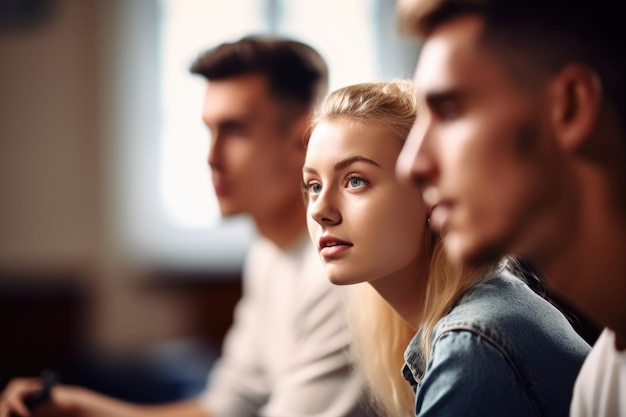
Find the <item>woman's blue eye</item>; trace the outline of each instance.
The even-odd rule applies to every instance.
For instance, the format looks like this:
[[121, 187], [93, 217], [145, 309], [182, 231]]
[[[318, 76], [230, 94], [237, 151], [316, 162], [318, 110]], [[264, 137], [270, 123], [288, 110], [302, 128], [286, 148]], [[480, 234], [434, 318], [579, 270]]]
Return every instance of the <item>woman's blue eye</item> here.
[[365, 184], [365, 181], [362, 179], [358, 177], [353, 177], [349, 179], [349, 182], [350, 186], [356, 188], [361, 186]]
[[309, 185], [309, 191], [313, 193], [317, 193], [321, 192], [321, 185], [317, 183], [314, 183]]

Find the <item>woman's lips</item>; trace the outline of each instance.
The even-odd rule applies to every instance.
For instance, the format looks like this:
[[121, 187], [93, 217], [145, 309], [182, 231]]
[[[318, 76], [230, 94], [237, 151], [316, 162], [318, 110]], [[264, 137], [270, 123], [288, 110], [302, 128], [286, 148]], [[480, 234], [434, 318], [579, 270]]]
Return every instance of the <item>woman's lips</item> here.
[[350, 249], [353, 245], [350, 243], [334, 237], [332, 236], [325, 236], [320, 239], [319, 243], [320, 253], [322, 257], [326, 258], [330, 258], [335, 257], [345, 252]]
[[345, 252], [350, 249], [353, 245], [343, 243], [329, 246], [322, 247], [320, 250], [320, 254], [325, 258], [330, 258], [335, 257]]

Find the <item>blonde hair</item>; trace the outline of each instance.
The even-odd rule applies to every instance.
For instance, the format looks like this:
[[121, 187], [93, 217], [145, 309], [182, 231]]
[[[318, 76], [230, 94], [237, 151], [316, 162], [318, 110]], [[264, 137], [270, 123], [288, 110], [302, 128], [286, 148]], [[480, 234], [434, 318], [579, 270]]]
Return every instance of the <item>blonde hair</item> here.
[[402, 144], [408, 135], [417, 114], [418, 104], [415, 84], [409, 80], [398, 79], [387, 82], [378, 82], [354, 84], [334, 91], [327, 96], [315, 112], [312, 121], [312, 128], [323, 121], [345, 120], [372, 126], [385, 127]]
[[[414, 412], [415, 393], [400, 372], [404, 361], [404, 352], [416, 332], [368, 283], [353, 285], [348, 309], [350, 326], [353, 334], [353, 353], [359, 367], [365, 375], [374, 407], [385, 416], [412, 416]], [[347, 121], [385, 128], [401, 143], [405, 141], [418, 114], [417, 90], [413, 82], [406, 80], [394, 80], [386, 82], [364, 83], [344, 87], [329, 94], [314, 115], [313, 126], [322, 122]], [[441, 240], [428, 230], [425, 236], [425, 247], [431, 262], [426, 267], [426, 292], [420, 329], [423, 335], [420, 347], [423, 365], [427, 363], [430, 354], [433, 331], [437, 322], [451, 310], [458, 301], [479, 279], [485, 280], [495, 275], [493, 268], [465, 269], [451, 262], [445, 255]]]

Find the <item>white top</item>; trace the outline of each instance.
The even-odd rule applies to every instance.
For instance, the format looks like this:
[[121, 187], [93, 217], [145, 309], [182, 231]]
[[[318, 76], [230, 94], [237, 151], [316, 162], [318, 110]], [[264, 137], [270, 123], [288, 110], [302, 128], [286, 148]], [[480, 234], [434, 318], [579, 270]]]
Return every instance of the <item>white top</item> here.
[[352, 369], [348, 353], [349, 335], [345, 320], [343, 296], [346, 289], [331, 284], [326, 278], [319, 258], [309, 238], [306, 234], [294, 247], [283, 251], [267, 239], [258, 238], [250, 248], [243, 271], [243, 295], [235, 310], [234, 323], [225, 338], [222, 355], [209, 378], [207, 388], [199, 400], [216, 417], [246, 417], [250, 416], [285, 417], [332, 417], [365, 415], [357, 410], [363, 390], [362, 378]]
[[591, 416], [596, 417], [615, 417], [626, 416], [626, 351], [618, 351], [615, 346], [615, 333], [605, 328], [594, 345], [590, 353], [584, 362], [575, 384], [573, 397], [570, 412], [571, 417]]

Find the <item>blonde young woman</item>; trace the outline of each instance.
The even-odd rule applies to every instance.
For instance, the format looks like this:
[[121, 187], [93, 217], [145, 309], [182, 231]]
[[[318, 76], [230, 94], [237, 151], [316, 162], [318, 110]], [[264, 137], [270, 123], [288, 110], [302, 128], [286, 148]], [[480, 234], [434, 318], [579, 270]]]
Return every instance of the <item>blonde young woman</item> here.
[[475, 269], [461, 269], [447, 260], [437, 237], [428, 228], [428, 213], [419, 193], [408, 184], [399, 182], [395, 175], [396, 160], [417, 114], [416, 91], [411, 81], [398, 81], [358, 84], [337, 90], [327, 97], [316, 115], [303, 169], [303, 179], [309, 232], [323, 262], [330, 281], [337, 285], [358, 284], [351, 305], [357, 358], [367, 377], [374, 402], [383, 414], [391, 416], [427, 415], [448, 416], [567, 416], [575, 378], [589, 348], [561, 312], [527, 285], [511, 260]]

